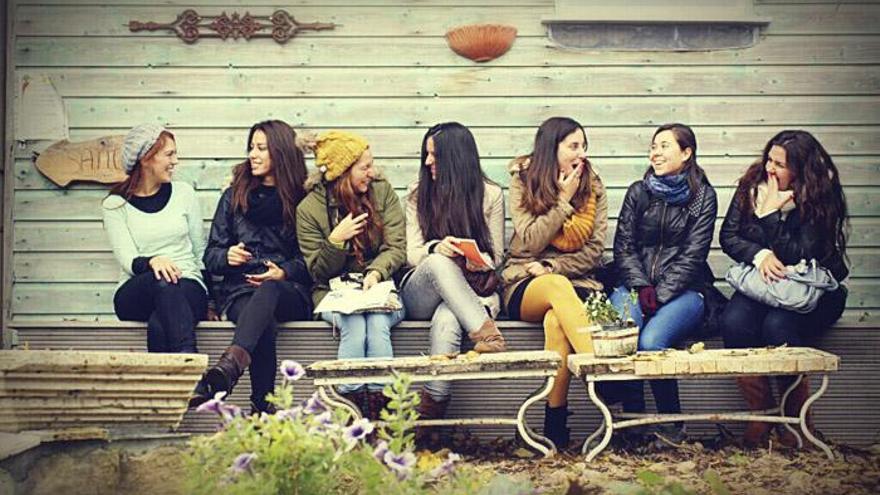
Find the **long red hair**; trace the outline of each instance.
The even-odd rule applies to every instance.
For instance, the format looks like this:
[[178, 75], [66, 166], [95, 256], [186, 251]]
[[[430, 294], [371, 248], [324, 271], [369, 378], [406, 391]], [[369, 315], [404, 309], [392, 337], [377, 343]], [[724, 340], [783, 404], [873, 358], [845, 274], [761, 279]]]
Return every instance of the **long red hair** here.
[[169, 131], [162, 131], [156, 141], [144, 155], [135, 165], [132, 171], [125, 180], [112, 186], [108, 195], [118, 195], [124, 198], [126, 201], [130, 199], [143, 181], [143, 170], [142, 163], [151, 159], [170, 142], [176, 142], [174, 137]]
[[351, 179], [351, 171], [353, 167], [349, 167], [341, 176], [329, 184], [329, 192], [346, 213], [351, 213], [354, 218], [367, 212], [367, 227], [359, 234], [351, 239], [352, 250], [359, 264], [365, 264], [365, 254], [375, 246], [381, 244], [383, 224], [381, 219], [377, 214], [372, 189], [368, 189], [367, 193], [359, 193], [355, 188]]

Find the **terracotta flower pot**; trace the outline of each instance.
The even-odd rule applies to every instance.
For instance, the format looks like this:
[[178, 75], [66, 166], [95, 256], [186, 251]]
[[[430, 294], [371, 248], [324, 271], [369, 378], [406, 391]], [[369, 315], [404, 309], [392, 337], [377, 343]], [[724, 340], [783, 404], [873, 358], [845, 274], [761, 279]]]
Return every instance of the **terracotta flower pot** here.
[[445, 35], [451, 49], [459, 55], [477, 62], [485, 62], [495, 59], [508, 51], [516, 37], [517, 31], [513, 26], [494, 24], [477, 24], [461, 26], [450, 30]]

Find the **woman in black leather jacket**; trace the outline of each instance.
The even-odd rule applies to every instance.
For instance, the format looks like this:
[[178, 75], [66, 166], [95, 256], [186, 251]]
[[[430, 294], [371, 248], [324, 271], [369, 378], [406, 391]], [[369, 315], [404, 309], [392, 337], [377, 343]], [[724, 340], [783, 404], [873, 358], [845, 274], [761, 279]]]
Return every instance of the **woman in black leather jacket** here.
[[[697, 145], [693, 130], [682, 124], [667, 124], [658, 128], [654, 135], [650, 151], [650, 166], [643, 179], [632, 184], [627, 191], [619, 217], [614, 243], [614, 256], [623, 284], [613, 292], [611, 299], [621, 313], [633, 290], [638, 293], [638, 304], [629, 304], [629, 313], [640, 328], [638, 350], [660, 350], [676, 346], [701, 326], [704, 310], [702, 291], [712, 284], [713, 278], [707, 262], [717, 211], [717, 196], [697, 161]], [[676, 380], [651, 380], [650, 384], [659, 413], [672, 414], [681, 412]], [[626, 412], [644, 413], [645, 407], [642, 381], [623, 383], [618, 390]], [[682, 424], [660, 426], [660, 433], [675, 442], [685, 438]], [[606, 387], [606, 394], [615, 389]]]
[[[837, 168], [824, 148], [812, 135], [804, 131], [788, 130], [779, 133], [766, 144], [761, 159], [753, 164], [739, 181], [737, 190], [721, 228], [720, 239], [723, 251], [736, 261], [754, 265], [768, 283], [785, 277], [785, 267], [813, 259], [829, 270], [838, 282], [842, 282], [849, 274], [845, 258], [847, 227], [847, 207]], [[842, 284], [837, 290], [823, 295], [815, 311], [805, 314], [768, 306], [736, 291], [720, 320], [725, 346], [736, 348], [787, 345], [802, 346], [806, 340], [829, 328], [841, 315], [846, 304], [847, 290]], [[775, 406], [768, 377], [745, 377], [737, 380], [749, 408], [757, 411]], [[743, 442], [750, 447], [766, 444], [771, 427], [768, 423], [748, 423]], [[809, 393], [809, 385], [804, 378], [792, 392], [786, 403], [786, 415], [797, 416]], [[779, 383], [782, 393], [793, 383], [793, 377], [782, 377]], [[781, 439], [782, 444], [796, 444], [797, 440], [787, 430]]]
[[208, 369], [202, 380], [207, 384], [210, 396], [221, 391], [230, 392], [246, 368], [250, 371], [252, 412], [271, 410], [265, 396], [274, 390], [276, 363], [275, 321], [308, 320], [312, 319], [311, 282], [296, 236], [295, 209], [305, 195], [304, 184], [307, 173], [303, 153], [296, 145], [296, 132], [281, 120], [259, 122], [250, 129], [248, 140], [248, 159], [235, 167], [232, 185], [224, 191], [215, 213], [204, 259], [205, 266], [210, 273], [222, 276], [223, 311], [236, 325], [233, 341], [214, 366]]

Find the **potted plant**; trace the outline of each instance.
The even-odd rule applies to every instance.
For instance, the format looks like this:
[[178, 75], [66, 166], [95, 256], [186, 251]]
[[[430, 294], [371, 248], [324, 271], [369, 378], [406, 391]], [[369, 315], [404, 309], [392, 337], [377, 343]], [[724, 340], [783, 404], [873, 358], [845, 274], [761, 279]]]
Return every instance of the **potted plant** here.
[[630, 297], [625, 300], [622, 313], [617, 310], [603, 292], [595, 291], [584, 301], [584, 307], [588, 317], [594, 322], [592, 333], [595, 355], [599, 357], [625, 356], [635, 354], [638, 346], [639, 329], [631, 318], [631, 307], [637, 303], [637, 295], [634, 291], [630, 291]]

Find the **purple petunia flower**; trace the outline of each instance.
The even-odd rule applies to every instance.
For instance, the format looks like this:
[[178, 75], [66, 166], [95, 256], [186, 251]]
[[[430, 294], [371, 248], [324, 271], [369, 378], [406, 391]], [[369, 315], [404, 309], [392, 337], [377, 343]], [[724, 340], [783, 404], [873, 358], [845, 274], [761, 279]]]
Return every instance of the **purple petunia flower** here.
[[234, 473], [240, 474], [251, 470], [251, 465], [254, 460], [257, 456], [253, 453], [244, 453], [237, 456], [233, 462], [230, 468]]
[[297, 406], [290, 409], [281, 409], [276, 411], [275, 415], [277, 419], [282, 420], [297, 420], [302, 413], [302, 406]]
[[374, 430], [374, 426], [367, 418], [361, 418], [353, 423], [345, 429], [343, 437], [350, 445], [352, 445], [365, 438]]
[[228, 394], [221, 391], [216, 393], [213, 399], [211, 399], [199, 405], [196, 410], [198, 412], [208, 412], [220, 415], [222, 415], [222, 411], [225, 406], [223, 402], [223, 398]]
[[306, 400], [303, 407], [303, 411], [307, 414], [317, 415], [327, 411], [327, 408], [320, 399], [318, 393], [314, 392], [310, 398]]
[[442, 477], [450, 474], [454, 469], [454, 463], [461, 459], [460, 455], [455, 453], [450, 453], [447, 458], [437, 467], [430, 471], [429, 477], [434, 479]]
[[326, 411], [318, 415], [312, 416], [312, 424], [309, 430], [312, 433], [323, 433], [339, 429], [339, 426], [333, 421], [333, 417], [330, 411]]
[[306, 372], [304, 367], [296, 361], [290, 360], [283, 360], [280, 366], [280, 372], [284, 379], [290, 382], [299, 380], [305, 376]]
[[242, 411], [240, 407], [236, 405], [232, 404], [222, 404], [220, 412], [225, 422], [230, 422], [236, 417], [243, 416]]
[[397, 476], [399, 480], [404, 480], [409, 477], [416, 462], [416, 457], [413, 453], [408, 451], [398, 455], [388, 450], [384, 457], [384, 462]]
[[389, 451], [389, 447], [387, 441], [381, 439], [376, 446], [373, 452], [373, 456], [378, 462], [383, 462], [385, 456]]

